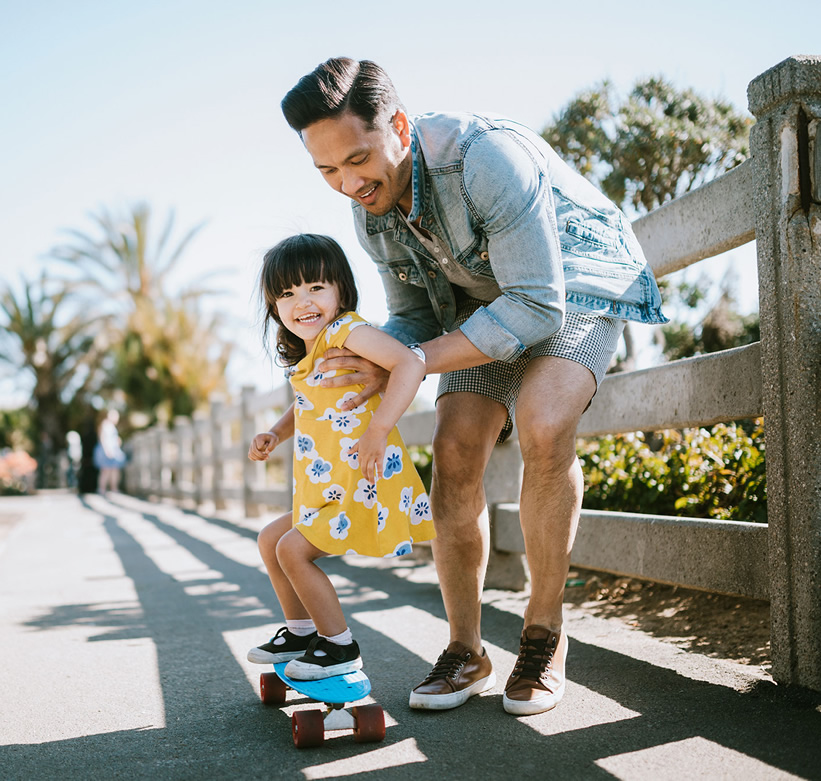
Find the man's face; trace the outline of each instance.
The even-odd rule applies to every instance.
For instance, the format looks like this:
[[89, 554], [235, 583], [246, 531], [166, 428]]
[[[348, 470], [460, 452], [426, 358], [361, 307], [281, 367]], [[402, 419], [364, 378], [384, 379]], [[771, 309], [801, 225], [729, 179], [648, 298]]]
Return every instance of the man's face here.
[[412, 165], [410, 150], [410, 130], [406, 115], [401, 111], [397, 111], [388, 126], [370, 130], [364, 121], [349, 110], [337, 117], [318, 121], [302, 130], [302, 139], [315, 165], [332, 188], [358, 202], [370, 213], [378, 216], [386, 214], [398, 204], [406, 214], [410, 211], [412, 199], [411, 179]]

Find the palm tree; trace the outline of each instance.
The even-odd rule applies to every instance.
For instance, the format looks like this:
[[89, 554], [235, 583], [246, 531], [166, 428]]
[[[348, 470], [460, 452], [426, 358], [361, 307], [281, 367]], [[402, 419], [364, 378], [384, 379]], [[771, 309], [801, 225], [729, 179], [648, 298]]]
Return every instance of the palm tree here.
[[0, 360], [17, 373], [28, 374], [32, 387], [32, 411], [30, 436], [38, 463], [40, 486], [56, 485], [56, 457], [64, 446], [66, 433], [78, 422], [81, 407], [88, 407], [87, 399], [103, 382], [101, 371], [105, 344], [100, 335], [104, 331], [107, 318], [103, 316], [89, 316], [83, 308], [78, 306], [67, 312], [75, 293], [69, 285], [53, 291], [44, 274], [36, 284], [23, 279], [21, 292], [17, 294], [8, 286], [0, 295], [0, 309], [4, 322], [0, 323]]
[[80, 272], [74, 283], [88, 291], [114, 315], [111, 342], [115, 345], [113, 380], [123, 391], [130, 411], [146, 413], [150, 422], [156, 421], [158, 412], [171, 416], [190, 413], [207, 399], [209, 393], [224, 387], [224, 373], [233, 345], [219, 336], [222, 319], [215, 315], [208, 319], [202, 315], [200, 305], [205, 296], [217, 292], [198, 284], [171, 295], [168, 290], [170, 273], [176, 268], [203, 224], [190, 228], [177, 243], [172, 244], [175, 216], [170, 212], [156, 242], [151, 241], [151, 212], [147, 204], [139, 203], [132, 207], [126, 218], [118, 219], [105, 212], [91, 216], [96, 228], [94, 235], [75, 230], [68, 231], [71, 241], [54, 249], [52, 255]]

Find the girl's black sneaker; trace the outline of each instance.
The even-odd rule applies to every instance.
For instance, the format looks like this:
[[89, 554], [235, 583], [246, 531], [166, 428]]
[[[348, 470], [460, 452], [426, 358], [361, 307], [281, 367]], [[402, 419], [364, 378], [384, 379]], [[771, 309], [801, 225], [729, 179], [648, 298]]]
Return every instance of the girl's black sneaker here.
[[301, 636], [291, 633], [287, 627], [282, 627], [268, 642], [249, 651], [246, 658], [251, 662], [261, 664], [271, 664], [289, 661], [304, 655], [312, 640], [318, 637], [316, 631], [306, 636]]
[[284, 671], [285, 675], [296, 680], [318, 680], [355, 671], [361, 669], [363, 665], [359, 650], [358, 644], [354, 641], [347, 645], [337, 645], [320, 636], [315, 636], [311, 641], [305, 653], [289, 662]]

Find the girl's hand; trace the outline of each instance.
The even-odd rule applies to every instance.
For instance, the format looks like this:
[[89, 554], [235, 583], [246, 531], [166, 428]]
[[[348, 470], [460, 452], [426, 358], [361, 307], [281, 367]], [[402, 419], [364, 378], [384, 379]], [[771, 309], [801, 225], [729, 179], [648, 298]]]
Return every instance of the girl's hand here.
[[248, 456], [251, 461], [265, 461], [279, 443], [279, 437], [275, 434], [269, 431], [255, 436], [250, 446]]
[[370, 483], [375, 484], [382, 472], [387, 444], [387, 437], [371, 431], [369, 427], [356, 444], [351, 447], [349, 453], [359, 453], [359, 465], [363, 475]]

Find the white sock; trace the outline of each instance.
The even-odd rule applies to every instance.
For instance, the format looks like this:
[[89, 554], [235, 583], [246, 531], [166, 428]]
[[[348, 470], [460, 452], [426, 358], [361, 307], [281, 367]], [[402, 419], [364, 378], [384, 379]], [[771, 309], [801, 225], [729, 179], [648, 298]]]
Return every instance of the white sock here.
[[330, 642], [339, 645], [348, 645], [353, 642], [352, 633], [348, 627], [344, 632], [333, 636], [328, 636], [320, 635]]
[[294, 635], [299, 636], [307, 636], [315, 632], [316, 628], [313, 619], [295, 620], [286, 620], [286, 625], [289, 632]]

